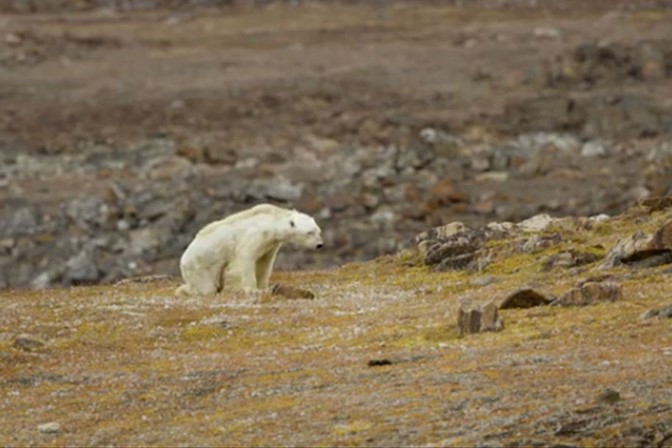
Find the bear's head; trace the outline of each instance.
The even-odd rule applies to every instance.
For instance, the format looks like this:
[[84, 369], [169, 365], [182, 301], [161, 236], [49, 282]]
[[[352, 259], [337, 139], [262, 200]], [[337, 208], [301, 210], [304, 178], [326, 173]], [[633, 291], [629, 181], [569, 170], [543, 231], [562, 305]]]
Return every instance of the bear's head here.
[[288, 242], [311, 248], [321, 248], [323, 245], [320, 228], [312, 217], [306, 214], [293, 210], [289, 220], [289, 226], [290, 226]]

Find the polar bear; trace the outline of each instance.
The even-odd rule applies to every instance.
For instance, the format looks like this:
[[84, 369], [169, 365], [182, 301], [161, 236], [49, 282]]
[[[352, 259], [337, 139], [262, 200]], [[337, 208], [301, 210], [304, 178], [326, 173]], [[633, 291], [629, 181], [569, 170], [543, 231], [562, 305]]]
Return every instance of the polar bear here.
[[249, 292], [267, 287], [269, 279], [277, 253], [283, 243], [292, 243], [311, 248], [321, 248], [323, 244], [320, 228], [311, 216], [294, 210], [289, 210], [269, 204], [261, 204], [209, 224], [200, 230], [184, 252], [180, 260], [180, 268], [185, 284], [176, 289], [176, 293], [181, 296], [198, 295], [211, 295], [220, 291], [225, 287]]

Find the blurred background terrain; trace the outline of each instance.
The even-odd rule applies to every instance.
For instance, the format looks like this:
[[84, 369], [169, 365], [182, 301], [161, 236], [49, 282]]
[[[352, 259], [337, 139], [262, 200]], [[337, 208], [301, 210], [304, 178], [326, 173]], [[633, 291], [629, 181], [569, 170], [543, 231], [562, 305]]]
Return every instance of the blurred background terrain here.
[[349, 1], [4, 0], [0, 8], [0, 288], [94, 283], [150, 273], [177, 274], [179, 256], [200, 226], [262, 201], [292, 206], [314, 215], [323, 228], [328, 249], [319, 253], [285, 250], [278, 258], [278, 268], [327, 267], [397, 251], [425, 228], [457, 220], [473, 225], [502, 220], [519, 220], [543, 212], [556, 216], [618, 213], [640, 198], [672, 193], [672, 1]]

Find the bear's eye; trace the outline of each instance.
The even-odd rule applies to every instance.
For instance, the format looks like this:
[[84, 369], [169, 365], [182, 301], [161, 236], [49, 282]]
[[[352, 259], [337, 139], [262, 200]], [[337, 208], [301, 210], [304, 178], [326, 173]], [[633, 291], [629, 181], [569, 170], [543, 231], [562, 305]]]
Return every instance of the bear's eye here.
[[316, 232], [314, 231], [310, 231], [309, 230], [308, 235], [312, 236], [316, 234]]

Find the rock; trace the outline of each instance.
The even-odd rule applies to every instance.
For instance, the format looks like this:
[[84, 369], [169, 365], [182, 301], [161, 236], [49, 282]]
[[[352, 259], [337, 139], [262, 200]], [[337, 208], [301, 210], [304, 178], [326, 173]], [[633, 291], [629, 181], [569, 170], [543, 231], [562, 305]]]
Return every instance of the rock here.
[[25, 351], [33, 351], [43, 347], [47, 344], [45, 341], [35, 336], [29, 334], [20, 334], [14, 337], [13, 345]]
[[269, 200], [267, 199], [289, 202], [297, 201], [301, 198], [303, 189], [303, 184], [295, 184], [283, 178], [277, 178], [256, 179], [252, 181], [248, 189], [247, 194], [253, 198], [260, 200]]
[[639, 316], [639, 320], [642, 321], [646, 321], [658, 316], [660, 310], [656, 309], [651, 309], [646, 311]]
[[425, 207], [430, 211], [434, 210], [439, 207], [464, 200], [464, 195], [456, 190], [451, 179], [443, 179], [431, 185]]
[[31, 207], [22, 207], [13, 212], [6, 221], [0, 221], [0, 230], [3, 235], [7, 237], [24, 235], [28, 235], [34, 233], [38, 224], [37, 211]]
[[638, 207], [644, 208], [650, 213], [664, 210], [668, 208], [672, 207], [672, 196], [656, 196], [654, 197], [647, 197], [639, 200], [637, 203]]
[[614, 404], [621, 401], [620, 393], [610, 388], [606, 388], [605, 390], [599, 393], [597, 397], [597, 401], [608, 404]]
[[100, 273], [96, 265], [92, 250], [87, 249], [83, 249], [76, 255], [68, 259], [65, 266], [64, 278], [68, 284], [78, 285], [95, 283], [100, 277]]
[[473, 286], [483, 287], [497, 282], [500, 281], [495, 277], [490, 275], [486, 275], [484, 276], [480, 276], [473, 279], [469, 281], [469, 284]]
[[406, 168], [410, 167], [414, 169], [420, 169], [428, 165], [435, 157], [434, 149], [429, 145], [422, 144], [407, 148], [405, 150], [401, 150], [397, 157], [396, 166], [398, 170], [403, 170]]
[[525, 288], [516, 291], [507, 296], [501, 303], [499, 306], [500, 309], [523, 308], [527, 308], [548, 305], [553, 301], [553, 298], [539, 291], [529, 288]]
[[583, 157], [602, 157], [607, 155], [607, 151], [603, 143], [598, 141], [589, 141], [584, 143], [581, 149], [580, 155]]
[[[468, 266], [471, 262], [475, 260], [480, 245], [465, 235], [464, 237], [454, 238], [434, 244], [426, 249], [425, 265], [437, 265], [439, 269], [462, 269]], [[425, 249], [421, 249], [422, 253]]]
[[279, 296], [290, 299], [315, 299], [315, 294], [311, 291], [295, 287], [288, 285], [278, 284], [274, 284], [271, 289], [271, 294], [275, 296]]
[[523, 253], [534, 253], [539, 251], [553, 246], [558, 244], [562, 241], [562, 237], [559, 233], [555, 233], [551, 235], [547, 235], [543, 236], [538, 234], [535, 234], [530, 237], [519, 242], [519, 251]]
[[478, 182], [504, 182], [508, 180], [509, 176], [509, 172], [504, 171], [497, 172], [493, 171], [491, 172], [487, 172], [478, 174], [473, 178]]
[[558, 268], [567, 269], [592, 263], [597, 261], [603, 257], [595, 253], [587, 252], [581, 252], [574, 250], [569, 250], [552, 255], [547, 258], [542, 266], [542, 271], [549, 271]]
[[571, 306], [581, 306], [604, 302], [613, 302], [622, 299], [622, 287], [616, 283], [610, 282], [587, 282], [580, 287], [572, 289], [553, 302], [552, 305]]
[[449, 223], [443, 226], [435, 227], [427, 231], [421, 233], [417, 235], [414, 239], [415, 245], [422, 241], [430, 239], [444, 239], [452, 237], [454, 235], [470, 230], [464, 223], [457, 221]]
[[372, 359], [368, 361], [367, 365], [370, 367], [376, 367], [381, 366], [392, 365], [393, 363], [391, 360], [387, 359]]
[[417, 235], [414, 239], [417, 251], [424, 256], [424, 263], [431, 266], [435, 266], [437, 270], [456, 269], [471, 269], [479, 271], [488, 263], [486, 242], [506, 236], [510, 234], [509, 227], [506, 223], [496, 224], [491, 223], [487, 226], [477, 229], [470, 229], [460, 222], [455, 222], [444, 226], [435, 228]]
[[517, 227], [522, 230], [526, 232], [540, 232], [546, 230], [555, 220], [547, 214], [540, 214], [534, 216], [519, 223], [518, 223]]
[[40, 424], [37, 428], [39, 432], [46, 434], [52, 434], [59, 433], [61, 430], [61, 426], [59, 423], [55, 422], [50, 422], [48, 423]]
[[206, 163], [210, 164], [235, 165], [238, 161], [238, 155], [234, 149], [219, 146], [213, 147], [209, 147], [211, 146], [205, 148], [203, 152], [203, 157]]
[[656, 309], [652, 309], [648, 310], [643, 313], [639, 316], [640, 321], [644, 321], [649, 320], [655, 317], [661, 319], [668, 318], [672, 318], [672, 304], [662, 308]]
[[460, 308], [458, 314], [458, 327], [460, 334], [476, 333], [488, 331], [500, 331], [504, 328], [504, 324], [498, 313], [498, 308], [495, 302], [493, 301], [483, 305], [463, 304]]
[[619, 240], [608, 253], [601, 268], [609, 268], [621, 264], [625, 264], [636, 267], [652, 267], [672, 263], [672, 220], [663, 225], [652, 235], [648, 235], [638, 232], [624, 239]]
[[549, 26], [540, 26], [534, 28], [533, 32], [533, 36], [537, 38], [552, 39], [557, 39], [561, 37], [561, 33], [557, 28]]
[[65, 213], [74, 222], [83, 229], [87, 229], [91, 226], [100, 226], [107, 222], [110, 215], [109, 208], [102, 198], [91, 196], [75, 198], [67, 202], [65, 209]]
[[48, 287], [51, 283], [52, 278], [50, 272], [42, 272], [31, 281], [30, 287], [34, 289], [44, 289]]

